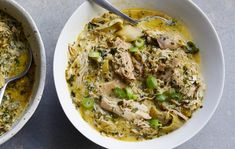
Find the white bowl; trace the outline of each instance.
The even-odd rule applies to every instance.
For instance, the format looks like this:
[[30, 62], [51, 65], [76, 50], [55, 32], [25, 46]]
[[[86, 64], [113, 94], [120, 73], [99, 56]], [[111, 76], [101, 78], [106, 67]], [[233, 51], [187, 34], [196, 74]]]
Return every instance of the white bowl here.
[[40, 34], [33, 20], [29, 14], [18, 4], [15, 2], [11, 0], [0, 0], [0, 9], [11, 16], [12, 16], [20, 22], [21, 22], [23, 26], [24, 32], [29, 42], [31, 48], [33, 52], [34, 60], [34, 62], [36, 66], [35, 78], [35, 82], [33, 87], [33, 91], [31, 97], [30, 102], [27, 108], [20, 118], [18, 120], [13, 126], [11, 130], [5, 133], [4, 135], [0, 136], [0, 144], [1, 144], [8, 140], [12, 137], [23, 127], [33, 114], [35, 111], [41, 99], [44, 87], [45, 78], [46, 74], [46, 59], [43, 42], [42, 42]]
[[131, 0], [127, 1], [117, 0], [111, 0], [111, 2], [121, 9], [128, 8], [142, 8], [160, 10], [167, 13], [171, 16], [182, 20], [187, 25], [193, 36], [195, 41], [200, 48], [202, 71], [207, 87], [204, 103], [204, 107], [196, 112], [193, 116], [187, 123], [177, 130], [167, 135], [151, 140], [139, 142], [126, 142], [103, 136], [82, 119], [80, 113], [76, 109], [70, 97], [70, 96], [65, 77], [65, 70], [67, 66], [68, 58], [67, 59], [68, 47], [68, 43], [73, 43], [76, 39], [77, 35], [81, 32], [85, 24], [93, 18], [102, 14], [104, 10], [95, 5], [90, 3], [87, 1], [82, 4], [74, 13], [70, 18], [63, 29], [57, 43], [54, 59], [54, 79], [57, 92], [60, 102], [65, 113], [73, 125], [86, 137], [96, 143], [104, 147], [109, 148], [128, 149], [133, 148], [137, 149], [150, 148], [173, 148], [183, 143], [191, 138], [202, 129], [212, 116], [217, 107], [221, 97], [224, 84], [224, 75], [225, 71], [223, 54], [221, 44], [217, 34], [213, 26], [204, 13], [190, 0], [144, 0]]

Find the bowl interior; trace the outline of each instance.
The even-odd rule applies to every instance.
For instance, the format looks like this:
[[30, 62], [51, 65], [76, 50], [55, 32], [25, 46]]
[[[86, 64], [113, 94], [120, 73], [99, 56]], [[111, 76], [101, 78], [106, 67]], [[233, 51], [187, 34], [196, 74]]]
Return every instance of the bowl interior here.
[[208, 121], [214, 112], [219, 102], [222, 93], [224, 81], [224, 63], [222, 50], [220, 42], [214, 28], [203, 12], [192, 2], [187, 0], [176, 1], [168, 0], [146, 0], [143, 4], [143, 0], [129, 0], [128, 2], [121, 0], [110, 0], [114, 5], [121, 9], [130, 8], [143, 8], [163, 11], [164, 12], [171, 16], [182, 20], [190, 30], [193, 36], [195, 41], [200, 48], [202, 72], [207, 86], [203, 108], [195, 113], [192, 119], [191, 119], [179, 129], [167, 135], [152, 140], [140, 142], [125, 142], [102, 136], [95, 130], [88, 125], [81, 117], [80, 113], [75, 108], [70, 97], [65, 78], [65, 71], [67, 64], [67, 55], [68, 43], [73, 43], [85, 24], [93, 18], [100, 15], [105, 11], [97, 6], [88, 2], [84, 2], [74, 13], [68, 21], [62, 31], [58, 41], [54, 57], [54, 76], [58, 97], [65, 113], [69, 119], [78, 130], [89, 139], [102, 146], [109, 148], [148, 148], [156, 146], [159, 148], [173, 148], [186, 141], [195, 135]]
[[33, 56], [35, 65], [36, 65], [35, 76], [35, 80], [31, 97], [29, 104], [27, 108], [20, 118], [18, 120], [13, 126], [11, 130], [5, 133], [4, 135], [0, 136], [0, 144], [2, 144], [13, 136], [22, 128], [32, 115], [36, 109], [40, 101], [42, 94], [44, 86], [46, 70], [46, 64], [44, 47], [38, 30], [35, 24], [29, 14], [20, 6], [15, 2], [13, 1], [0, 1], [0, 10], [3, 11], [13, 17], [18, 21], [21, 22], [24, 30], [25, 36], [26, 36], [31, 48], [33, 52]]

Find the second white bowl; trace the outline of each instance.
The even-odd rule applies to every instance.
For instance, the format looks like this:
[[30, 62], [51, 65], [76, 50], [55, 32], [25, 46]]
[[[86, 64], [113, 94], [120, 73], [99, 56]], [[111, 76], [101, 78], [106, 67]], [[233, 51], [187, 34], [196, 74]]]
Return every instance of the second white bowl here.
[[14, 1], [10, 0], [0, 0], [0, 10], [1, 10], [13, 17], [22, 24], [24, 31], [24, 32], [27, 37], [28, 42], [29, 40], [30, 48], [32, 49], [34, 58], [34, 62], [36, 66], [35, 76], [35, 80], [30, 101], [28, 106], [22, 115], [12, 127], [11, 130], [0, 136], [0, 144], [1, 144], [8, 140], [12, 137], [23, 127], [33, 114], [35, 111], [41, 99], [44, 87], [45, 80], [46, 74], [46, 58], [45, 54], [44, 47], [41, 37], [36, 25], [31, 17], [24, 8], [22, 8], [19, 4]]

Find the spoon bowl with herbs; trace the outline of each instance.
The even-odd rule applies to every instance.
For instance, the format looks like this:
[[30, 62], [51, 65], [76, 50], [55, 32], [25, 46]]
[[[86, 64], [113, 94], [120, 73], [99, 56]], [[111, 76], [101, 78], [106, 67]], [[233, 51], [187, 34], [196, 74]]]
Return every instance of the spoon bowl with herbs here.
[[[10, 72], [11, 75], [12, 73], [12, 75], [5, 77], [4, 76], [0, 74], [0, 105], [2, 102], [2, 100], [6, 89], [8, 84], [13, 81], [17, 80], [23, 77], [27, 74], [30, 69], [32, 62], [32, 52], [30, 48], [27, 53], [28, 53], [27, 56], [27, 61], [23, 63], [26, 63], [26, 66], [23, 67], [23, 70], [18, 70], [14, 72]], [[20, 63], [18, 59], [23, 56], [20, 56], [15, 58], [16, 64], [14, 65], [19, 65], [19, 63]], [[14, 67], [18, 67], [16, 66], [11, 66]]]

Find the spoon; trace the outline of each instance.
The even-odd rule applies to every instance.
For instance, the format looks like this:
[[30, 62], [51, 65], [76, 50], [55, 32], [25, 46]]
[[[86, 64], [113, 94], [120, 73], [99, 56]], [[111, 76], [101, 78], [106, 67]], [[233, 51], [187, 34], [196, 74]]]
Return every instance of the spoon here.
[[28, 57], [29, 55], [28, 60], [26, 67], [24, 71], [17, 75], [9, 78], [5, 78], [5, 83], [2, 87], [1, 89], [0, 87], [0, 104], [1, 106], [2, 101], [7, 85], [11, 82], [17, 80], [21, 78], [27, 74], [31, 66], [32, 62], [32, 57], [33, 57], [31, 49], [28, 50]]
[[89, 0], [95, 3], [105, 9], [121, 17], [133, 25], [137, 25], [139, 23], [143, 21], [147, 21], [156, 19], [160, 19], [164, 21], [169, 25], [170, 25], [174, 22], [171, 20], [167, 20], [166, 18], [159, 16], [150, 16], [143, 18], [139, 20], [135, 20], [127, 15], [123, 13], [112, 5], [108, 0]]

